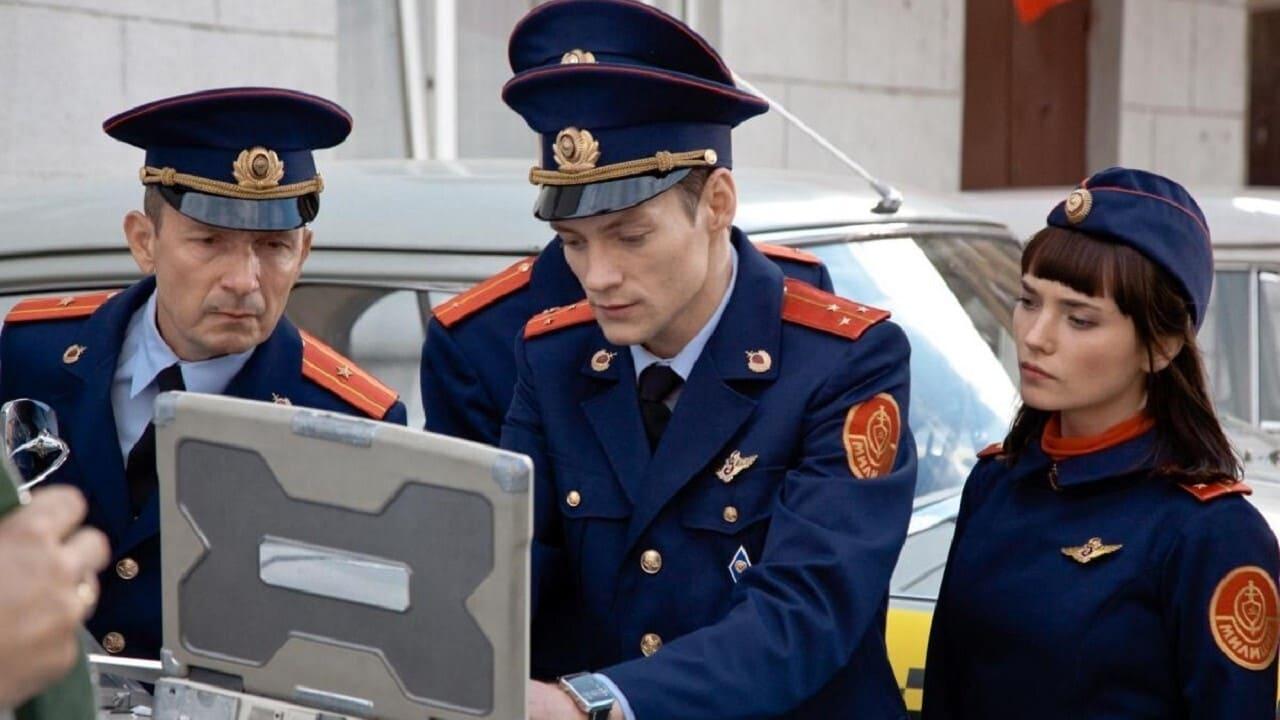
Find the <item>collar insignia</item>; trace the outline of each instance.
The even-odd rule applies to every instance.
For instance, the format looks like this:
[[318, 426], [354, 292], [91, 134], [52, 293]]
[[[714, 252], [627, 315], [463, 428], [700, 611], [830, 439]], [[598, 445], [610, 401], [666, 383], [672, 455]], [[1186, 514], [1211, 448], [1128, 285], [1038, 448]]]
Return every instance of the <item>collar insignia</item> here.
[[1103, 543], [1100, 537], [1092, 537], [1084, 545], [1076, 547], [1067, 547], [1061, 548], [1062, 554], [1081, 564], [1087, 564], [1098, 558], [1117, 552], [1122, 548], [1123, 544], [1108, 545]]
[[602, 372], [609, 369], [616, 353], [601, 349], [594, 354], [591, 359], [591, 368], [597, 372]]

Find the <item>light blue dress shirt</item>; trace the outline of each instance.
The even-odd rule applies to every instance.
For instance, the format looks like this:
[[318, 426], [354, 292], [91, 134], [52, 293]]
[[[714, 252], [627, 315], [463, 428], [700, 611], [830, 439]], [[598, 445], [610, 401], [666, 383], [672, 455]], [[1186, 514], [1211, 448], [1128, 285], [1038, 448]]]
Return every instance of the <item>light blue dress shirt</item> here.
[[[732, 265], [730, 282], [716, 310], [699, 332], [673, 357], [668, 359], [660, 358], [640, 345], [629, 346], [637, 379], [643, 370], [653, 364], [658, 363], [668, 365], [686, 382], [696, 362], [716, 328], [732, 296], [735, 287], [738, 268], [738, 253], [730, 244], [731, 261]], [[593, 676], [611, 690], [626, 720], [637, 720], [624, 694], [606, 675], [596, 672]], [[669, 408], [673, 410], [680, 393], [679, 388], [663, 401]]]
[[[717, 326], [732, 296], [736, 283], [738, 260], [737, 251], [730, 244], [731, 262], [731, 279], [720, 302], [714, 313], [694, 337], [673, 358], [661, 358], [640, 345], [628, 346], [632, 356], [637, 382], [644, 369], [655, 363], [668, 365], [680, 376], [683, 381], [687, 381], [692, 369]], [[672, 410], [680, 392], [678, 388], [665, 402]]]
[[130, 451], [140, 438], [152, 418], [154, 402], [159, 392], [155, 381], [160, 372], [174, 363], [178, 363], [187, 391], [220, 395], [253, 354], [253, 348], [242, 353], [193, 362], [180, 360], [160, 334], [156, 322], [156, 296], [154, 291], [149, 299], [130, 319], [118, 359], [111, 391], [112, 408], [122, 455], [126, 462]]

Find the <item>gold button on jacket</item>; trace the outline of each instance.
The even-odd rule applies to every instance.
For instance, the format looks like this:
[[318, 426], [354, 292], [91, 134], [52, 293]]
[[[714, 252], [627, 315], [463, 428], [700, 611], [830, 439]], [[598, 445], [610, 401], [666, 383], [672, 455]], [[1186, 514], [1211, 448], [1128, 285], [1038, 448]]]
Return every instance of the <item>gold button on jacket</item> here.
[[108, 632], [102, 639], [102, 646], [109, 654], [117, 654], [123, 651], [126, 646], [126, 642], [124, 636], [117, 632]]
[[641, 556], [641, 567], [644, 572], [651, 575], [656, 574], [661, 570], [663, 562], [661, 554], [655, 550], [647, 550]]
[[116, 574], [122, 579], [127, 581], [136, 578], [140, 570], [140, 566], [134, 559], [126, 557], [120, 560], [116, 565]]
[[640, 645], [642, 654], [646, 657], [652, 656], [662, 647], [663, 641], [659, 635], [652, 633], [648, 633], [642, 636]]
[[566, 503], [569, 507], [574, 508], [578, 507], [581, 503], [581, 495], [576, 489], [567, 493], [566, 499]]

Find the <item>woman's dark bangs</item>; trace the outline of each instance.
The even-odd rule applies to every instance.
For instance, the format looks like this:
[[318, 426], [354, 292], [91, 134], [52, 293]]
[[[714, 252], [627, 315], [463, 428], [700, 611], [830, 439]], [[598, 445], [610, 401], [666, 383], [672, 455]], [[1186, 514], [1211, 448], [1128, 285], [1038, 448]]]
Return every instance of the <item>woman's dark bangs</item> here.
[[1055, 227], [1046, 227], [1033, 236], [1022, 254], [1022, 273], [1065, 285], [1075, 291], [1093, 297], [1103, 297], [1111, 293], [1119, 262], [1118, 247], [1114, 244], [1096, 240], [1082, 233]]

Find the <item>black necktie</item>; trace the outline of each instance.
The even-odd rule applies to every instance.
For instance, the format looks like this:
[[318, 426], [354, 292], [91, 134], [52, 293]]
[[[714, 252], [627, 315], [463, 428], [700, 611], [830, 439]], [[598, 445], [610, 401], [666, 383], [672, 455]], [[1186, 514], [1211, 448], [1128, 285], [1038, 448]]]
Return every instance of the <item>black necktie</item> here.
[[[130, 451], [126, 463], [126, 477], [128, 482], [132, 513], [135, 518], [140, 515], [144, 504], [157, 487], [155, 428], [152, 422], [148, 423], [142, 435]], [[175, 363], [161, 371], [155, 379], [160, 392], [177, 391], [186, 390], [179, 365]]]
[[671, 417], [671, 411], [664, 402], [683, 382], [682, 377], [668, 366], [654, 363], [641, 372], [638, 384], [639, 402], [644, 426], [651, 450], [655, 449]]

